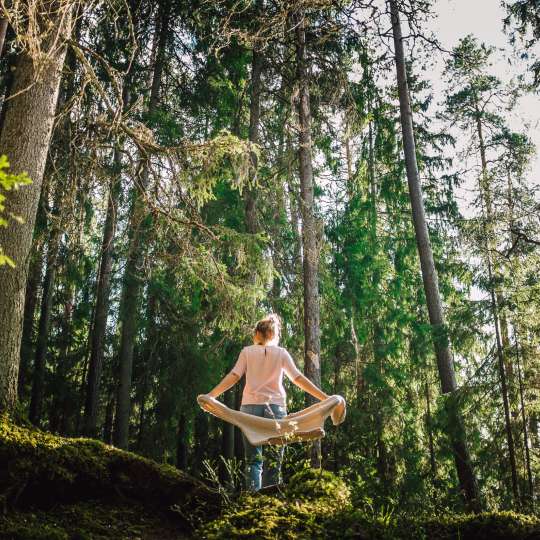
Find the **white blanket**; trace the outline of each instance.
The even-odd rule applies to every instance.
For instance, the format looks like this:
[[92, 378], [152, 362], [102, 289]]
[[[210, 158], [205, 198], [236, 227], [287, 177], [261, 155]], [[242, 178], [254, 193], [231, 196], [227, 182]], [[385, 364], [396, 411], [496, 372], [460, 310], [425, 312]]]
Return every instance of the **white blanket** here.
[[330, 416], [334, 425], [338, 425], [344, 421], [346, 414], [346, 403], [344, 398], [338, 395], [334, 395], [303, 410], [288, 415], [282, 419], [265, 418], [230, 409], [222, 403], [214, 398], [207, 395], [199, 395], [196, 400], [202, 409], [238, 427], [243, 432], [250, 443], [255, 446], [268, 444], [283, 445], [291, 442], [315, 440], [324, 437], [324, 422]]

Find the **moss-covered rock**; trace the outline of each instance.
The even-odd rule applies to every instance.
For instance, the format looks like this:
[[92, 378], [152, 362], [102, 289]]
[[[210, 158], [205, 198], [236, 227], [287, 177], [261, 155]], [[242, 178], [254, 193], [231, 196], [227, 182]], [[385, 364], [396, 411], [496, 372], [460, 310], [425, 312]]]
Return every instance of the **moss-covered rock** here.
[[0, 500], [5, 508], [51, 507], [55, 505], [108, 497], [115, 495], [120, 498], [135, 500], [150, 508], [165, 509], [176, 508], [175, 516], [188, 527], [191, 522], [217, 515], [220, 505], [219, 495], [197, 480], [171, 466], [159, 464], [131, 453], [120, 450], [91, 439], [64, 438], [32, 428], [16, 425], [4, 414], [0, 419]]
[[[348, 533], [350, 538], [353, 530], [347, 533], [345, 529], [348, 525], [346, 518], [351, 511], [349, 490], [344, 482], [330, 472], [316, 469], [306, 469], [294, 475], [282, 490], [273, 496], [257, 494], [244, 494], [217, 519], [200, 528], [197, 534], [209, 540], [219, 540], [245, 538], [267, 540], [284, 539], [288, 540], [330, 538], [345, 538]], [[351, 521], [351, 525], [357, 538], [369, 538]], [[340, 520], [333, 520], [332, 516], [340, 516]]]
[[285, 494], [287, 498], [296, 500], [309, 501], [313, 501], [322, 500], [326, 506], [334, 506], [337, 508], [344, 509], [351, 504], [350, 490], [344, 481], [330, 472], [322, 469], [318, 469], [308, 468], [293, 475], [289, 481], [285, 489]]

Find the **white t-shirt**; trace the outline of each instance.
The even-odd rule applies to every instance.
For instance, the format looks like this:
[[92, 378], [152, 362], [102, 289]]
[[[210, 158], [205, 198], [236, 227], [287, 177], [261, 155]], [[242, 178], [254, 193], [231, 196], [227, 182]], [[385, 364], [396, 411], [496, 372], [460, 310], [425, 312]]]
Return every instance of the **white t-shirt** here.
[[242, 400], [242, 405], [251, 404], [273, 404], [286, 406], [286, 394], [283, 385], [283, 373], [292, 381], [301, 374], [289, 353], [284, 348], [272, 345], [253, 345], [244, 348], [240, 353], [237, 361], [231, 372], [241, 377], [245, 374], [246, 380]]

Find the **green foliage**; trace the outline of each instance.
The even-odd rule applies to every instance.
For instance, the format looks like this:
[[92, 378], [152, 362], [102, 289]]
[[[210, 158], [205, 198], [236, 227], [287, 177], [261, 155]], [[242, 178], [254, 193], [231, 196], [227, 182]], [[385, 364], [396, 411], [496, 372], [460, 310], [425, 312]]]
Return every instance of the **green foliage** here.
[[509, 36], [510, 42], [516, 47], [516, 52], [520, 58], [530, 61], [530, 69], [533, 74], [533, 87], [539, 88], [540, 84], [540, 61], [536, 52], [536, 46], [540, 37], [540, 19], [539, 15], [540, 7], [537, 0], [514, 0], [511, 2], [503, 2], [507, 12], [507, 16], [504, 21], [505, 29], [509, 30]]
[[[25, 172], [15, 175], [8, 173], [9, 165], [8, 159], [6, 155], [0, 155], [0, 227], [7, 227], [10, 219], [20, 222], [23, 221], [21, 217], [6, 211], [5, 203], [7, 198], [7, 192], [19, 189], [19, 187], [30, 184], [31, 180]], [[0, 244], [0, 266], [4, 265], [15, 266], [14, 262], [3, 250]]]
[[252, 153], [258, 155], [259, 151], [257, 147], [233, 135], [226, 130], [222, 130], [219, 134], [202, 144], [187, 144], [171, 151], [179, 165], [178, 178], [187, 189], [199, 207], [216, 198], [215, 189], [220, 182], [227, 182], [241, 192], [244, 187], [249, 186], [249, 173], [250, 161]]

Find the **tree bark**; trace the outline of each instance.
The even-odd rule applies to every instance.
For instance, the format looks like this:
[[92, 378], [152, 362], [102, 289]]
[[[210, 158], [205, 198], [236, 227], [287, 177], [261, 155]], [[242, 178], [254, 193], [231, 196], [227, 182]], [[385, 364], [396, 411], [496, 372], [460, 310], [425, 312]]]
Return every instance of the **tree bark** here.
[[107, 444], [112, 444], [113, 434], [114, 419], [115, 407], [115, 397], [116, 393], [113, 389], [109, 393], [107, 404], [105, 411], [105, 417], [103, 429], [103, 441]]
[[429, 386], [430, 386], [428, 377], [427, 376], [424, 384], [425, 388], [426, 408], [425, 424], [428, 437], [428, 443], [430, 459], [430, 468], [432, 479], [435, 479], [437, 475], [437, 469], [435, 455], [433, 433], [432, 421], [431, 408], [431, 400]]
[[0, 18], [0, 58], [2, 58], [3, 54], [4, 44], [7, 32], [8, 26], [8, 20], [4, 17]]
[[[235, 457], [239, 462], [243, 462], [245, 456], [243, 439], [241, 430], [238, 427], [234, 426], [234, 439]], [[245, 379], [244, 377], [234, 386], [234, 407], [237, 411], [240, 409], [242, 397], [243, 390], [245, 383]]]
[[194, 455], [193, 470], [196, 475], [201, 473], [203, 469], [203, 462], [209, 452], [209, 421], [208, 416], [205, 412], [198, 410], [195, 415], [194, 424]]
[[151, 385], [151, 381], [156, 369], [158, 357], [156, 350], [159, 342], [157, 320], [156, 322], [157, 307], [158, 303], [157, 298], [153, 291], [150, 291], [148, 297], [146, 318], [147, 324], [147, 328], [142, 361], [144, 373], [142, 376], [142, 381], [140, 393], [139, 414], [139, 423], [137, 441], [137, 451], [142, 452], [146, 438], [146, 425], [147, 421], [146, 408], [147, 401]]
[[[299, 86], [298, 108], [299, 128], [299, 173], [301, 198], [303, 264], [305, 353], [304, 364], [305, 375], [316, 385], [320, 387], [320, 356], [319, 299], [318, 282], [319, 250], [317, 238], [317, 223], [315, 215], [314, 189], [312, 158], [311, 122], [309, 79], [309, 71], [307, 63], [306, 54], [305, 11], [301, 9], [294, 13], [294, 22], [296, 29], [296, 73]], [[321, 466], [320, 440], [312, 444], [311, 460], [312, 466], [317, 467]], [[306, 402], [309, 406], [314, 402], [314, 398], [307, 396]]]
[[120, 185], [119, 170], [121, 166], [119, 150], [115, 150], [114, 157], [117, 178], [113, 178], [108, 196], [108, 201], [101, 248], [101, 255], [98, 278], [96, 285], [96, 301], [91, 338], [91, 343], [84, 415], [84, 435], [95, 438], [97, 431], [98, 408], [105, 343], [106, 330], [108, 318], [110, 293], [110, 282], [112, 271], [114, 240], [117, 218], [117, 201]]
[[186, 416], [183, 414], [181, 414], [178, 421], [177, 432], [177, 442], [176, 461], [176, 465], [179, 470], [187, 471], [187, 427]]
[[[63, 299], [65, 302], [60, 326], [61, 330], [61, 339], [59, 345], [58, 358], [59, 360], [56, 365], [55, 382], [55, 389], [49, 414], [49, 418], [48, 429], [53, 432], [67, 435], [68, 422], [67, 421], [74, 407], [69, 390], [70, 384], [68, 376], [71, 367], [69, 360], [71, 345], [73, 341], [73, 336], [71, 331], [72, 325], [73, 308], [75, 304], [75, 296], [76, 292], [73, 282], [66, 282], [65, 295]], [[71, 259], [71, 253], [68, 253], [64, 262], [65, 267], [69, 267], [72, 263]]]
[[[57, 224], [51, 222], [50, 226], [54, 229], [51, 232], [48, 244], [47, 262], [45, 275], [43, 283], [43, 292], [41, 302], [40, 316], [36, 344], [36, 351], [35, 355], [32, 391], [29, 413], [29, 420], [34, 424], [38, 426], [41, 422], [43, 407], [44, 387], [46, 358], [48, 339], [50, 328], [50, 320], [53, 304], [54, 288], [56, 276], [58, 254], [60, 247], [60, 231]], [[56, 209], [53, 214], [58, 214], [58, 210], [61, 204], [61, 200], [57, 200], [55, 204]], [[58, 185], [57, 189], [61, 192], [62, 188]]]
[[[124, 275], [120, 311], [121, 336], [119, 358], [119, 381], [115, 420], [114, 434], [113, 439], [116, 447], [128, 449], [129, 425], [131, 406], [131, 391], [133, 356], [139, 320], [138, 314], [141, 285], [140, 276], [144, 253], [143, 229], [146, 216], [143, 208], [143, 204], [138, 195], [134, 194], [135, 198], [129, 227], [131, 232], [130, 241], [130, 247]], [[143, 189], [147, 186], [143, 185]]]
[[516, 329], [514, 328], [516, 355], [516, 362], [519, 386], [520, 406], [522, 421], [523, 440], [525, 455], [525, 463], [527, 474], [528, 498], [528, 502], [531, 503], [534, 499], [534, 485], [531, 464], [527, 419], [525, 407], [524, 388], [523, 380], [520, 357], [520, 348]]
[[418, 170], [411, 108], [400, 19], [396, 0], [389, 0], [395, 49], [395, 59], [405, 160], [413, 220], [424, 288], [433, 338], [442, 392], [449, 395], [445, 404], [448, 417], [447, 431], [452, 443], [453, 452], [461, 490], [469, 509], [478, 512], [481, 508], [480, 496], [466, 443], [465, 431], [458, 408], [457, 387], [452, 357], [448, 340], [446, 324], [444, 320], [436, 270], [426, 220], [422, 192]]
[[531, 446], [534, 448], [540, 448], [540, 438], [539, 427], [540, 421], [539, 423], [538, 415], [535, 411], [530, 414], [529, 427], [529, 432], [531, 436]]
[[[31, 260], [25, 294], [23, 325], [21, 344], [20, 363], [18, 379], [18, 392], [19, 400], [26, 398], [26, 385], [30, 378], [30, 373], [31, 357], [33, 354], [34, 326], [39, 287], [42, 280], [42, 272], [43, 256], [42, 252], [43, 242], [43, 235], [40, 234], [38, 238], [34, 238], [34, 244], [32, 250]], [[38, 211], [38, 215], [44, 212]]]
[[[119, 383], [113, 440], [115, 445], [121, 448], [128, 448], [130, 410], [131, 406], [130, 396], [132, 376], [133, 354], [138, 323], [137, 311], [141, 287], [140, 273], [144, 255], [145, 231], [149, 225], [145, 222], [148, 217], [144, 208], [144, 202], [135, 186], [133, 193], [133, 202], [130, 221], [130, 247], [125, 270], [120, 310], [121, 330], [121, 337], [119, 359]], [[169, 35], [170, 1], [164, 0], [160, 5], [158, 16], [159, 40], [154, 67], [148, 112], [154, 113], [159, 103], [159, 95], [165, 61], [165, 51]], [[149, 180], [149, 170], [147, 164], [143, 163], [139, 190], [145, 191]]]
[[[231, 461], [235, 456], [235, 441], [234, 426], [233, 426], [227, 422], [222, 422], [222, 443], [221, 454], [225, 460]], [[220, 465], [220, 473], [221, 481], [225, 484], [229, 484], [233, 479], [229, 477], [229, 474], [225, 463], [221, 462]], [[224, 393], [223, 399], [226, 406], [231, 408], [234, 407], [234, 390], [231, 389]]]
[[[225, 459], [230, 460], [234, 458], [235, 454], [235, 447], [234, 430], [232, 425], [225, 421], [222, 425], [223, 432], [222, 433], [222, 454]], [[234, 394], [232, 389], [224, 393], [224, 404], [230, 408], [234, 407]]]
[[[16, 63], [15, 77], [11, 93], [13, 97], [6, 105], [5, 115], [0, 136], [0, 152], [8, 156], [14, 174], [26, 171], [32, 180], [32, 184], [10, 194], [8, 205], [9, 211], [22, 217], [25, 221], [22, 225], [12, 220], [7, 228], [0, 228], [0, 244], [17, 265], [14, 270], [5, 265], [0, 268], [0, 329], [0, 410], [12, 410], [17, 400], [17, 387], [24, 308], [24, 303], [33, 231], [46, 161], [52, 131], [62, 69], [67, 48], [63, 46], [52, 51], [47, 60], [47, 65], [38, 76], [32, 59], [27, 53], [21, 53]], [[70, 36], [72, 24], [72, 7], [65, 6], [62, 12], [57, 12], [57, 1], [43, 3], [51, 11], [43, 10], [42, 25], [50, 24], [50, 33], [43, 45], [46, 50], [56, 36], [62, 41]]]

